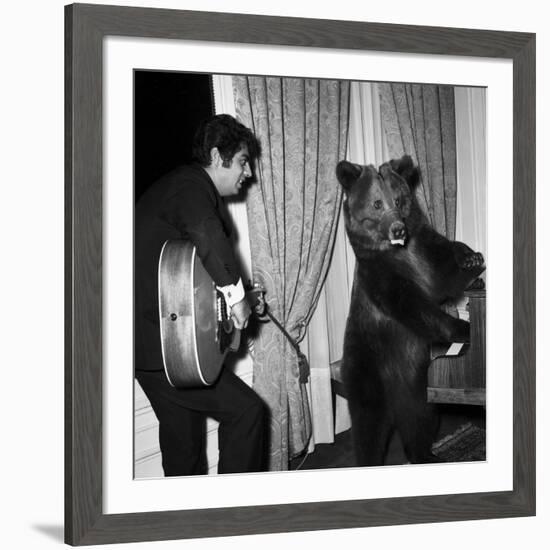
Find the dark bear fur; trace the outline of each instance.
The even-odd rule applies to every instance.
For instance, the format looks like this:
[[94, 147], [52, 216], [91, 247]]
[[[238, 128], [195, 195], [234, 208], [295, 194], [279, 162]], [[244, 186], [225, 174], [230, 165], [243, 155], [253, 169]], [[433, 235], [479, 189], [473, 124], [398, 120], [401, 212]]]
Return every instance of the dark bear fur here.
[[395, 429], [399, 434], [408, 460], [413, 464], [435, 461], [430, 449], [438, 429], [438, 418], [433, 406], [427, 403], [426, 393], [431, 344], [435, 342], [467, 342], [469, 338], [469, 323], [449, 315], [440, 307], [445, 301], [458, 299], [470, 283], [485, 269], [482, 255], [474, 252], [465, 244], [448, 240], [429, 226], [414, 196], [414, 189], [419, 180], [419, 173], [409, 156], [383, 164], [378, 171], [371, 165], [365, 167], [342, 161], [337, 165], [337, 177], [345, 192], [344, 211], [346, 230], [357, 259], [356, 269], [344, 341], [342, 372], [348, 396], [357, 466], [383, 465], [389, 440]]

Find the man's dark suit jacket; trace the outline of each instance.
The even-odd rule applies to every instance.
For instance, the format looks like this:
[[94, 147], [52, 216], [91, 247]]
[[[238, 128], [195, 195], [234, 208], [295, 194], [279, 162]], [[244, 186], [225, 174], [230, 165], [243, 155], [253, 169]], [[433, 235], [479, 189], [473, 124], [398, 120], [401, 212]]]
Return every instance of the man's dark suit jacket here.
[[158, 303], [158, 263], [163, 243], [169, 239], [186, 239], [194, 244], [205, 268], [219, 287], [238, 283], [239, 270], [230, 236], [232, 231], [232, 223], [224, 203], [207, 172], [199, 164], [178, 168], [154, 183], [140, 198], [135, 208], [135, 287], [135, 335], [135, 369], [140, 370], [163, 370], [160, 336]]

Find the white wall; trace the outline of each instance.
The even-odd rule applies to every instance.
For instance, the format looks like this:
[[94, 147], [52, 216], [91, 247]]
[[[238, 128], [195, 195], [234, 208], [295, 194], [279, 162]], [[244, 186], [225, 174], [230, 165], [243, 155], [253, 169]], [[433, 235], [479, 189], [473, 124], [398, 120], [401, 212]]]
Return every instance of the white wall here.
[[[59, 548], [62, 540], [63, 506], [63, 105], [63, 2], [58, 0], [5, 3], [2, 9], [2, 85], [0, 89], [2, 212], [0, 217], [3, 257], [2, 311], [3, 327], [1, 358], [4, 376], [2, 398], [2, 497], [3, 511], [2, 546], [14, 550]], [[550, 534], [549, 481], [550, 447], [549, 407], [546, 395], [550, 378], [539, 357], [538, 444], [539, 516], [533, 518], [302, 533], [158, 543], [128, 544], [123, 549], [183, 548], [189, 549], [266, 549], [319, 547], [423, 549], [434, 540], [449, 550], [500, 548], [545, 548]], [[549, 143], [548, 77], [550, 32], [542, 3], [528, 0], [495, 11], [495, 3], [463, 0], [459, 9], [443, 10], [439, 1], [358, 2], [351, 0], [315, 4], [291, 0], [258, 4], [257, 0], [176, 0], [144, 1], [120, 0], [120, 4], [342, 19], [497, 29], [537, 32], [539, 119], [538, 162], [544, 162]], [[539, 280], [538, 299], [542, 313], [550, 306], [548, 284], [548, 246], [543, 237], [550, 235], [550, 221], [544, 210], [550, 202], [550, 191], [539, 170]], [[538, 341], [543, 346], [549, 330], [548, 320], [539, 314]]]

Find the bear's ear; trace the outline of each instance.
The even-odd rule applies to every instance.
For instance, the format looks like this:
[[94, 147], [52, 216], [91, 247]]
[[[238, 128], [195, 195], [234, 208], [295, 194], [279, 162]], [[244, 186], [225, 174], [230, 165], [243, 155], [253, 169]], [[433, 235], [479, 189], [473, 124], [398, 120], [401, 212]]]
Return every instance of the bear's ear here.
[[362, 172], [362, 166], [345, 161], [340, 161], [336, 168], [336, 175], [339, 182], [347, 193], [353, 184], [360, 176]]
[[420, 173], [418, 167], [414, 166], [413, 159], [409, 155], [405, 155], [399, 159], [392, 159], [390, 163], [392, 170], [401, 176], [407, 183], [411, 189], [415, 189], [420, 180]]

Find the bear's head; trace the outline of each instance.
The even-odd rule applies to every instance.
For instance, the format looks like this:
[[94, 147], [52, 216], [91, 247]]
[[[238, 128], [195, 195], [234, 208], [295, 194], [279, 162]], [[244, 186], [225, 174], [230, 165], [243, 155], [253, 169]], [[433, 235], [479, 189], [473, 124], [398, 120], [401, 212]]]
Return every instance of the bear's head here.
[[397, 245], [404, 246], [417, 222], [417, 207], [413, 192], [419, 180], [419, 171], [413, 164], [411, 157], [406, 155], [399, 159], [382, 164], [378, 170], [372, 165], [364, 166], [344, 161], [339, 162], [336, 169], [337, 178], [345, 193], [344, 212], [347, 233], [356, 253], [360, 250], [371, 249], [387, 249]]

